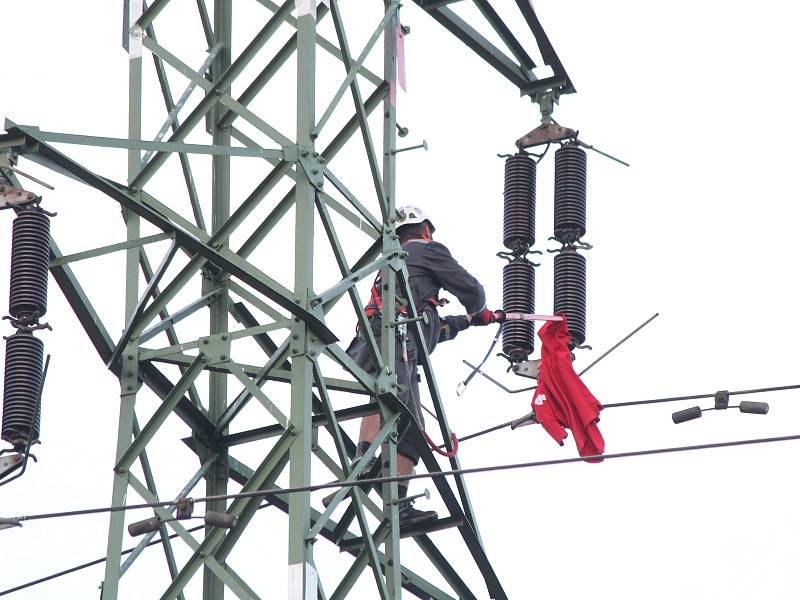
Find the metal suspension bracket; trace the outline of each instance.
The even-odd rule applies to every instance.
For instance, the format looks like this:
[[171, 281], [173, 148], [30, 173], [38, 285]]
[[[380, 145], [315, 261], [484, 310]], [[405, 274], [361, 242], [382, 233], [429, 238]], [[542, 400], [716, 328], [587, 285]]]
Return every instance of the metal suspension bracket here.
[[27, 191], [22, 188], [6, 185], [0, 185], [0, 210], [34, 203], [41, 199], [33, 193]]
[[524, 361], [514, 364], [512, 367], [512, 372], [517, 375], [533, 379], [537, 379], [541, 362], [540, 358], [535, 360]]
[[516, 145], [520, 150], [576, 137], [577, 133], [575, 130], [563, 127], [554, 122], [552, 118], [553, 105], [558, 102], [558, 97], [555, 91], [548, 91], [535, 96], [534, 101], [539, 105], [541, 113], [541, 124], [527, 134], [523, 136], [516, 141]]

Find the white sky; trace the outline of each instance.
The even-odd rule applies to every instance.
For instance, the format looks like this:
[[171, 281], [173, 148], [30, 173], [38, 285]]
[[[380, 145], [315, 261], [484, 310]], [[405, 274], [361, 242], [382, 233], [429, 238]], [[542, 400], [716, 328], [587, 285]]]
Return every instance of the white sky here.
[[[798, 205], [794, 141], [799, 137], [796, 8], [787, 2], [535, 2], [539, 17], [579, 93], [563, 98], [554, 116], [563, 125], [579, 129], [584, 140], [632, 163], [628, 169], [590, 152], [588, 231], [588, 341], [595, 349], [578, 353], [579, 370], [656, 311], [662, 316], [586, 375], [584, 381], [603, 403], [797, 383], [795, 341], [800, 330], [795, 314]], [[510, 598], [797, 598], [798, 486], [792, 472], [797, 443], [775, 444], [468, 476], [467, 480], [488, 555]], [[513, 152], [513, 141], [538, 124], [538, 110], [411, 2], [400, 14], [413, 33], [405, 39], [409, 93], [399, 95], [398, 121], [412, 130], [401, 146], [427, 140], [431, 148], [398, 157], [398, 201], [424, 205], [436, 223], [438, 237], [485, 285], [490, 304], [500, 307], [501, 295], [502, 163], [495, 154]], [[15, 33], [0, 40], [4, 61], [0, 116], [53, 131], [124, 137], [126, 128], [127, 58], [120, 47], [120, 3], [5, 2], [2, 22]], [[22, 479], [0, 488], [0, 517], [108, 505], [118, 409], [118, 385], [99, 359], [52, 279], [47, 319], [55, 329], [40, 336], [53, 357], [44, 399], [39, 460]], [[675, 427], [669, 414], [697, 402], [607, 410], [600, 421], [607, 453], [798, 433], [796, 391], [747, 398], [771, 403], [765, 418], [728, 411]], [[0, 531], [0, 590], [105, 554], [107, 516], [29, 522], [21, 529]], [[482, 358], [495, 330], [490, 328], [465, 332], [456, 342], [438, 348], [433, 360], [453, 431], [462, 436], [518, 417], [530, 410], [528, 394], [508, 395], [478, 377], [461, 399], [454, 391], [467, 372], [461, 361]], [[45, 195], [56, 241], [69, 253], [121, 240], [124, 234], [117, 204], [25, 160], [18, 165], [57, 186]], [[258, 514], [231, 562], [266, 598], [285, 597], [286, 518], [270, 508]], [[458, 454], [464, 467], [577, 456], [571, 437], [562, 449], [538, 426], [467, 440]], [[121, 255], [75, 265], [113, 336], [123, 328]], [[155, 442], [151, 453], [164, 499], [175, 493], [197, 466], [179, 441], [188, 429], [176, 419]], [[159, 40], [193, 66], [204, 59], [196, 22], [179, 20], [195, 3], [177, 0], [164, 14]], [[103, 567], [95, 567], [10, 596], [29, 599], [97, 597]], [[150, 598], [163, 589], [166, 571], [161, 550], [150, 549], [123, 580], [122, 598]], [[291, 71], [264, 98], [256, 111], [291, 137], [294, 119], [280, 110], [295, 103]], [[552, 247], [552, 153], [539, 166], [537, 249]], [[332, 168], [361, 198], [371, 201], [368, 171], [357, 149], [332, 161]], [[125, 152], [62, 148], [98, 172], [120, 181], [125, 177]], [[355, 30], [350, 49], [357, 54], [377, 22], [377, 13], [364, 2], [344, 1], [346, 20]], [[479, 597], [487, 594], [453, 531], [433, 536]], [[257, 266], [280, 279], [291, 260], [286, 228], [257, 254]], [[170, 171], [153, 180], [154, 194], [189, 214], [173, 158]], [[258, 159], [238, 159], [234, 195], [239, 200], [266, 173]], [[537, 270], [537, 312], [552, 310], [552, 255]], [[350, 562], [323, 540], [314, 551], [323, 575], [342, 573]], [[235, 26], [239, 50], [270, 14], [253, 2], [241, 3], [253, 17]], [[0, 271], [7, 273], [12, 213], [0, 213]], [[152, 137], [163, 119], [152, 77], [145, 131]], [[320, 78], [335, 90], [344, 69], [321, 57]], [[486, 369], [512, 388], [529, 383], [505, 374], [503, 361], [492, 358]], [[413, 542], [403, 542], [404, 563], [425, 573], [424, 561]], [[208, 160], [196, 162], [195, 177], [201, 193], [209, 190]], [[345, 342], [354, 322], [343, 310], [332, 324]], [[251, 408], [246, 427], [264, 424], [264, 412]], [[355, 233], [346, 240], [352, 258], [364, 240]], [[155, 407], [151, 394], [141, 394], [144, 419]], [[268, 445], [239, 454], [252, 465]], [[323, 264], [317, 273], [322, 290], [333, 277]], [[369, 573], [358, 597], [373, 597]], [[327, 91], [318, 96], [318, 115], [329, 103]], [[7, 298], [7, 276], [0, 276], [0, 297]], [[178, 95], [186, 82], [175, 76], [172, 93]], [[510, 0], [494, 3], [507, 15]], [[436, 497], [424, 507], [444, 508]], [[153, 248], [154, 263], [166, 246]], [[331, 479], [317, 470], [315, 482]], [[187, 325], [186, 339], [199, 335]]]

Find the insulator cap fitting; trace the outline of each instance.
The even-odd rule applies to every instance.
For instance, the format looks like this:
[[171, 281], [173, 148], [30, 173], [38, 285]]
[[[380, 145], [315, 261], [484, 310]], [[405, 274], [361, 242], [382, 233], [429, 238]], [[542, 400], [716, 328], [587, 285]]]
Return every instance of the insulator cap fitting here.
[[695, 406], [690, 408], [675, 412], [672, 415], [672, 419], [675, 424], [677, 424], [685, 422], [699, 418], [702, 416], [702, 412], [699, 406]]
[[162, 522], [159, 517], [152, 517], [145, 520], [132, 523], [127, 528], [130, 536], [134, 537], [158, 530]]
[[769, 404], [761, 402], [746, 401], [742, 401], [739, 406], [740, 412], [750, 414], [755, 414], [766, 415], [769, 410]]
[[229, 529], [235, 526], [238, 520], [237, 516], [226, 513], [211, 511], [206, 511], [204, 519], [205, 525]]

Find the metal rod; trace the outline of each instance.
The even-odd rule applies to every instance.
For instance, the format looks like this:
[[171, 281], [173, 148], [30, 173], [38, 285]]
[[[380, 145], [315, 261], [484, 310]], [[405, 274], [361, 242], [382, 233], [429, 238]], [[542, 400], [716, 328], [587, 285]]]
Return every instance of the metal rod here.
[[656, 313], [653, 315], [631, 332], [595, 360], [578, 374], [579, 377], [586, 373], [591, 368], [616, 349], [660, 315]]

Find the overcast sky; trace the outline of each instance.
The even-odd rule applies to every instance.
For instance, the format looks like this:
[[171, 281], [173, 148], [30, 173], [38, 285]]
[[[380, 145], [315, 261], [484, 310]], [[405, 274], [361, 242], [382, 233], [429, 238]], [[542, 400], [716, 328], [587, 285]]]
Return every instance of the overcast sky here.
[[[657, 311], [661, 316], [583, 377], [603, 403], [797, 384], [797, 225], [800, 220], [795, 142], [799, 135], [796, 25], [800, 11], [789, 2], [722, 2], [540, 1], [533, 4], [578, 93], [563, 98], [554, 115], [560, 124], [580, 130], [582, 140], [630, 162], [630, 169], [590, 152], [588, 188], [588, 313], [587, 350], [577, 352], [578, 371]], [[797, 598], [798, 534], [797, 442], [790, 442], [467, 476], [486, 550], [510, 598], [708, 599]], [[398, 156], [398, 202], [425, 207], [454, 256], [484, 283], [492, 309], [501, 305], [503, 162], [496, 154], [514, 152], [513, 141], [538, 125], [538, 109], [411, 2], [400, 13], [413, 32], [406, 38], [408, 92], [398, 97], [398, 121], [411, 130], [404, 143], [427, 141], [431, 149]], [[71, 2], [4, 2], [3, 70], [0, 116], [53, 131], [124, 137], [127, 123], [127, 57], [120, 46], [121, 2]], [[55, 330], [40, 334], [53, 360], [45, 391], [39, 459], [22, 479], [0, 488], [0, 517], [106, 505], [110, 502], [119, 390], [51, 279], [47, 319]], [[799, 433], [800, 393], [780, 392], [746, 398], [771, 403], [767, 417], [713, 411], [690, 423], [674, 426], [669, 415], [698, 401], [606, 410], [600, 422], [608, 453]], [[107, 516], [29, 522], [21, 529], [0, 531], [0, 590], [105, 555]], [[495, 333], [490, 328], [471, 330], [436, 351], [433, 360], [452, 429], [461, 436], [522, 416], [531, 408], [529, 394], [508, 394], [479, 377], [459, 399], [454, 390], [468, 372], [460, 360], [479, 361]], [[124, 239], [118, 204], [25, 160], [18, 166], [57, 186], [53, 193], [30, 183], [54, 212], [53, 235], [66, 254]], [[264, 598], [285, 597], [286, 518], [270, 508], [259, 513], [231, 559], [241, 574], [261, 586]], [[538, 425], [467, 440], [458, 453], [464, 468], [578, 456], [571, 436], [561, 448]], [[123, 257], [116, 255], [74, 266], [113, 337], [123, 329]], [[189, 432], [176, 418], [155, 441], [151, 453], [164, 499], [176, 494], [197, 465], [178, 440]], [[165, 13], [159, 41], [196, 67], [204, 58], [197, 22], [180, 19], [195, 3], [176, 0]], [[121, 598], [151, 598], [166, 585], [163, 552], [147, 550], [123, 581]], [[97, 597], [102, 565], [10, 596], [29, 599]], [[539, 164], [537, 249], [552, 248], [552, 153]], [[102, 175], [125, 180], [125, 152], [60, 147]], [[345, 18], [354, 31], [350, 49], [358, 53], [380, 17], [364, 0], [344, 0]], [[371, 199], [368, 170], [357, 149], [330, 164], [361, 198]], [[486, 591], [455, 532], [433, 535], [480, 598]], [[259, 252], [257, 266], [268, 273], [290, 271], [287, 227]], [[324, 540], [314, 547], [324, 582], [345, 571], [350, 561]], [[234, 197], [240, 199], [264, 174], [264, 163], [249, 158], [236, 161]], [[552, 255], [546, 253], [537, 272], [536, 312], [552, 312]], [[239, 51], [270, 14], [254, 2], [241, 2], [248, 17], [233, 33]], [[289, 72], [257, 107], [262, 118], [295, 101]], [[145, 136], [152, 138], [164, 118], [149, 64]], [[7, 274], [12, 217], [11, 211], [0, 213], [0, 271]], [[531, 383], [506, 374], [503, 360], [492, 357], [485, 369], [512, 389]], [[152, 182], [159, 197], [182, 194], [180, 178], [166, 174]], [[411, 541], [403, 542], [404, 563], [425, 573], [424, 558]], [[195, 176], [202, 194], [210, 188], [209, 161], [197, 160]], [[345, 343], [355, 324], [343, 309], [333, 326]], [[344, 71], [327, 61], [319, 76], [336, 87]], [[343, 228], [353, 257], [366, 238]], [[240, 454], [252, 465], [268, 446], [259, 446]], [[275, 114], [285, 134], [293, 136], [293, 119]], [[264, 424], [264, 412], [252, 408], [247, 426]], [[151, 394], [141, 394], [144, 416], [155, 408]], [[318, 115], [326, 108], [331, 94], [318, 94]], [[514, 2], [492, 3], [510, 17]], [[373, 597], [368, 574], [359, 597]], [[0, 275], [0, 297], [7, 298], [7, 275]], [[423, 506], [445, 510], [436, 496]], [[332, 276], [321, 267], [319, 288]], [[175, 75], [174, 94], [187, 83]], [[186, 340], [202, 334], [185, 328]], [[315, 482], [331, 479], [315, 470]]]

